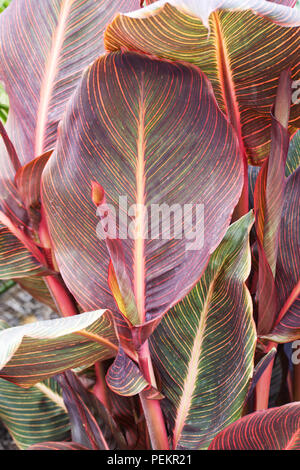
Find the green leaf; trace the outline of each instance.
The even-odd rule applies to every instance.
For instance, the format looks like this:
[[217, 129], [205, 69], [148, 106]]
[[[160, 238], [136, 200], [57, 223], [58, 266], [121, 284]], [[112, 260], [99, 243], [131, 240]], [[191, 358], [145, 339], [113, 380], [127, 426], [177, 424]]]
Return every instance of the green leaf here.
[[133, 396], [139, 393], [144, 390], [148, 387], [150, 388], [149, 383], [146, 381], [137, 365], [125, 354], [122, 348], [120, 348], [117, 356], [113, 364], [108, 371], [106, 377], [106, 381], [111, 390], [116, 393], [123, 396]]
[[285, 173], [286, 177], [287, 177], [297, 170], [297, 169], [300, 165], [300, 131], [298, 131], [291, 140], [287, 159]]
[[105, 310], [96, 310], [98, 311], [84, 313], [76, 316], [38, 322], [6, 329], [0, 333], [0, 376], [22, 387], [26, 388], [68, 369], [84, 366], [88, 366], [99, 360], [103, 360], [115, 356], [118, 349], [116, 336], [109, 312]]
[[199, 282], [187, 296], [167, 313], [150, 339], [152, 355], [161, 380], [161, 392], [167, 399], [161, 402], [172, 431], [173, 449], [205, 449], [217, 433], [226, 426], [240, 417], [254, 367], [255, 328], [252, 316], [252, 303], [249, 291], [245, 285], [250, 269], [249, 232], [254, 221], [253, 213], [249, 213], [230, 226], [223, 240], [211, 257], [207, 267]]
[[31, 388], [26, 390], [4, 379], [0, 379], [0, 418], [7, 428], [19, 448], [24, 449], [31, 445], [48, 440], [63, 440], [68, 438], [70, 426], [68, 416], [61, 397], [59, 388], [53, 378], [37, 384]]
[[32, 276], [30, 277], [20, 278], [16, 280], [20, 286], [37, 300], [49, 306], [53, 311], [57, 311], [57, 307], [53, 300], [52, 296], [43, 278], [38, 276]]
[[[20, 449], [25, 449], [29, 446], [49, 439], [62, 440], [68, 438], [70, 426], [68, 418], [59, 387], [53, 379], [49, 379], [41, 383], [28, 390], [24, 390], [18, 386], [3, 379], [0, 379], [0, 418], [7, 428], [16, 443]], [[0, 319], [0, 331], [8, 328], [8, 324]]]

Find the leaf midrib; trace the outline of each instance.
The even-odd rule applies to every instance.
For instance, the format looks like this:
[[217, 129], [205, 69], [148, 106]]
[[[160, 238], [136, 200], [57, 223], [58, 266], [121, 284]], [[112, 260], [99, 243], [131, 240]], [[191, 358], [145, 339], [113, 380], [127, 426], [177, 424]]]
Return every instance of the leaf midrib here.
[[57, 75], [58, 61], [63, 44], [66, 30], [66, 25], [70, 10], [74, 0], [63, 0], [57, 26], [52, 36], [52, 42], [49, 55], [46, 62], [46, 66], [41, 87], [39, 105], [37, 115], [37, 123], [35, 137], [35, 157], [41, 155], [44, 151], [45, 132], [47, 124], [47, 117], [56, 75]]
[[177, 411], [174, 430], [173, 438], [174, 450], [176, 448], [181, 436], [191, 405], [192, 397], [195, 389], [195, 385], [198, 377], [198, 371], [199, 361], [202, 354], [203, 341], [204, 339], [208, 313], [212, 298], [217, 274], [211, 283], [208, 291], [204, 306], [201, 313], [200, 320], [190, 357], [190, 361], [187, 370], [187, 374], [182, 391], [181, 400]]

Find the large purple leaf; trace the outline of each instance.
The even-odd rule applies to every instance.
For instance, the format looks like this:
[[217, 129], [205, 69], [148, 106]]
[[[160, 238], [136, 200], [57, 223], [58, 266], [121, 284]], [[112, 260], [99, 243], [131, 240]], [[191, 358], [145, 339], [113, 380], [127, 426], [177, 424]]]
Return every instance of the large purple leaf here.
[[[0, 78], [9, 96], [10, 110], [6, 127], [22, 166], [52, 148], [56, 140], [58, 124], [64, 112], [66, 104], [76, 87], [84, 69], [104, 52], [103, 33], [107, 24], [117, 12], [127, 12], [139, 7], [139, 0], [89, 0], [83, 1], [75, 0], [44, 0], [38, 3], [34, 0], [13, 0], [11, 4], [0, 16]], [[14, 201], [18, 197], [12, 182], [16, 168], [15, 164], [8, 160], [8, 155], [2, 143], [0, 143], [0, 175], [1, 183], [0, 194], [1, 198], [9, 198]]]
[[[107, 202], [116, 214], [117, 235], [121, 237], [127, 271], [135, 297], [140, 323], [157, 318], [184, 296], [198, 280], [211, 254], [223, 238], [240, 195], [243, 182], [243, 166], [235, 134], [216, 103], [210, 83], [198, 68], [185, 64], [154, 59], [135, 53], [112, 53], [96, 61], [85, 73], [81, 83], [73, 97], [61, 126], [56, 150], [46, 166], [43, 175], [43, 202], [59, 268], [68, 287], [85, 310], [100, 304], [116, 311], [116, 306], [108, 287], [109, 256], [105, 238], [99, 228], [101, 224], [91, 197], [92, 181], [99, 183], [105, 191]], [[143, 211], [137, 211], [136, 218], [130, 211], [134, 204], [144, 204], [148, 212], [164, 206], [168, 210], [151, 219], [151, 230], [149, 239]], [[121, 207], [119, 197], [126, 198], [127, 210]], [[196, 231], [193, 224], [192, 213], [197, 220]], [[176, 208], [173, 218], [167, 211]], [[167, 226], [170, 222], [170, 234]], [[125, 231], [127, 223], [130, 229]]]

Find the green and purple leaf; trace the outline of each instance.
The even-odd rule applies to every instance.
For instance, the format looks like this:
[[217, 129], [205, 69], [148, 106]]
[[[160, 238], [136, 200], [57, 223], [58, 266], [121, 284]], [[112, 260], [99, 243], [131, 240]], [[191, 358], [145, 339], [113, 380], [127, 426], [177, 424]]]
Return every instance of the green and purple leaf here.
[[284, 406], [256, 412], [246, 416], [237, 421], [218, 434], [209, 447], [209, 450], [300, 450], [300, 402], [296, 402]]
[[50, 274], [46, 267], [41, 264], [18, 239], [4, 226], [0, 224], [0, 279], [17, 279], [29, 276], [42, 275]]
[[[52, 379], [37, 384], [29, 390], [25, 390], [18, 386], [3, 379], [0, 379], [0, 419], [7, 428], [17, 446], [21, 449], [25, 449], [34, 444], [42, 442], [46, 440], [59, 440], [68, 439], [70, 426], [68, 416], [60, 393], [60, 389], [56, 382]], [[0, 320], [0, 331], [5, 329], [9, 326]]]
[[[118, 15], [108, 27], [105, 34], [105, 45], [108, 51], [123, 50], [134, 50], [173, 60], [183, 60], [198, 65], [211, 81], [217, 100], [222, 110], [226, 112], [239, 137], [241, 148], [245, 150], [250, 164], [261, 165], [269, 153], [271, 120], [270, 111], [275, 99], [278, 81], [281, 71], [290, 67], [292, 71], [292, 79], [296, 81], [300, 79], [299, 44], [300, 11], [262, 0], [251, 0], [243, 2], [236, 0], [228, 0], [224, 1], [210, 0], [203, 2], [196, 0], [163, 0], [131, 13]], [[300, 104], [296, 102], [291, 108], [290, 131], [294, 132], [300, 125]]]
[[114, 362], [108, 371], [106, 377], [106, 381], [111, 390], [116, 393], [123, 396], [133, 396], [138, 394], [143, 391], [147, 388], [151, 388], [149, 384], [143, 376], [139, 368], [125, 353], [121, 347]]
[[26, 390], [4, 379], [0, 379], [0, 419], [7, 428], [17, 446], [22, 450], [26, 449], [31, 445], [49, 440], [61, 440], [68, 439], [70, 427], [69, 420], [58, 386], [52, 379], [37, 384], [31, 388]]
[[[135, 297], [140, 323], [156, 319], [187, 294], [201, 276], [211, 254], [223, 238], [240, 195], [243, 182], [243, 166], [236, 137], [230, 125], [217, 106], [210, 83], [199, 69], [190, 65], [154, 59], [135, 53], [113, 53], [99, 59], [86, 71], [61, 124], [57, 147], [45, 168], [43, 175], [43, 202], [59, 268], [66, 284], [85, 311], [102, 305], [116, 311], [116, 305], [108, 286], [108, 279], [110, 258], [105, 239], [99, 231], [100, 221], [91, 198], [91, 182], [97, 182], [105, 192], [107, 203], [116, 211], [116, 226], [122, 242], [126, 268]], [[162, 214], [162, 233], [159, 233], [160, 217], [152, 217], [152, 230], [160, 236], [148, 239], [144, 214], [140, 211], [136, 218], [118, 205], [120, 197], [126, 198], [128, 208], [141, 203], [147, 208], [164, 204], [169, 209], [176, 208], [182, 216], [186, 204], [187, 228], [183, 235], [183, 218]], [[198, 207], [203, 208], [204, 227], [202, 218], [195, 231], [190, 220]], [[124, 229], [127, 223], [131, 231], [129, 235]], [[170, 222], [170, 237], [165, 225]], [[119, 217], [119, 207], [123, 217]]]
[[76, 316], [38, 322], [6, 329], [0, 333], [0, 377], [25, 388], [29, 388], [39, 382], [72, 368], [91, 365], [99, 360], [103, 360], [115, 356], [118, 350], [117, 341], [113, 324], [109, 312], [105, 310], [85, 313]]
[[63, 397], [70, 419], [72, 440], [77, 443], [94, 450], [106, 450], [118, 448], [125, 448], [125, 440], [113, 419], [100, 401], [84, 387], [78, 377], [72, 371], [68, 371], [56, 377], [61, 387]]
[[300, 338], [300, 281], [299, 277], [300, 269], [300, 207], [299, 203], [300, 197], [300, 166], [296, 171], [288, 177], [285, 192], [285, 198], [280, 230], [278, 257], [275, 281], [279, 299], [280, 312], [279, 312], [276, 325], [267, 337], [271, 340], [281, 343], [284, 342], [289, 342]]
[[152, 356], [161, 380], [161, 392], [166, 398], [161, 404], [168, 419], [174, 449], [205, 449], [217, 433], [226, 426], [240, 417], [254, 368], [254, 353], [256, 340], [255, 327], [252, 315], [252, 301], [245, 283], [250, 270], [249, 232], [254, 220], [251, 212], [230, 226], [223, 240], [211, 257], [203, 276], [191, 292], [165, 315], [162, 321], [150, 338]]

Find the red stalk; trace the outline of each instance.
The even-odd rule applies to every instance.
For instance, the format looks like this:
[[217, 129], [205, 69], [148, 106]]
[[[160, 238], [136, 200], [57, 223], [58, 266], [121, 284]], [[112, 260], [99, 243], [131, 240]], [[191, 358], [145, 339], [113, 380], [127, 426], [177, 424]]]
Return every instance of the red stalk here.
[[[164, 419], [159, 400], [146, 398], [146, 393], [141, 391], [140, 397], [147, 424], [149, 434], [153, 450], [169, 450], [169, 443]], [[148, 340], [142, 346], [138, 352], [140, 368], [146, 379], [155, 389], [157, 386], [154, 373], [149, 349]]]
[[105, 379], [105, 374], [103, 369], [103, 365], [101, 362], [97, 362], [96, 364], [95, 362], [96, 383], [93, 388], [93, 392], [95, 395], [106, 408], [107, 410], [111, 410], [111, 406], [106, 384]]
[[70, 293], [65, 286], [62, 280], [60, 280], [58, 276], [52, 275], [54, 276], [47, 276], [43, 278], [49, 290], [56, 305], [58, 310], [62, 317], [66, 317], [76, 315], [79, 313], [74, 300]]

